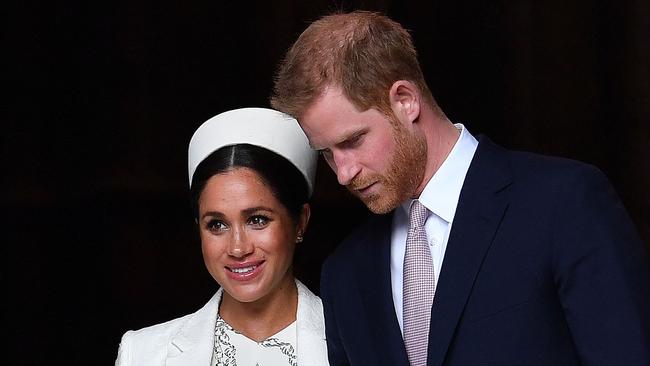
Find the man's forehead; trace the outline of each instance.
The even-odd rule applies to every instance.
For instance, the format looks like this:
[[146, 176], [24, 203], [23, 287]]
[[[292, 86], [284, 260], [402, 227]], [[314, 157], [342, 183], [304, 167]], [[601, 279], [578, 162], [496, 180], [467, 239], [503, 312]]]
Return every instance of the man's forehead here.
[[311, 148], [315, 150], [321, 150], [330, 148], [342, 144], [359, 135], [369, 130], [374, 122], [356, 117], [358, 118], [327, 120], [320, 124], [313, 121], [301, 125], [309, 141]]
[[347, 141], [352, 137], [357, 135], [365, 129], [364, 127], [355, 127], [344, 130], [339, 133], [335, 131], [331, 133], [326, 136], [319, 135], [312, 138], [306, 133], [309, 140], [309, 143], [312, 149], [317, 150], [321, 150], [329, 148], [338, 145]]
[[344, 96], [340, 88], [334, 87], [329, 87], [323, 94], [304, 111], [298, 120], [301, 127], [307, 136], [312, 147], [317, 150], [325, 148], [329, 148], [343, 142], [364, 130], [369, 128], [374, 124], [381, 120], [385, 120], [385, 116], [375, 109], [371, 109], [364, 111], [359, 110], [355, 105]]

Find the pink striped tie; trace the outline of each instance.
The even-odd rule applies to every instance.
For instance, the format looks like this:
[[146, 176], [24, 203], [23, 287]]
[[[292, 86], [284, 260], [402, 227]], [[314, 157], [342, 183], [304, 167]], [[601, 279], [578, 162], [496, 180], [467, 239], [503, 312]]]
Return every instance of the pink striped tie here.
[[406, 248], [403, 271], [403, 325], [405, 346], [411, 366], [426, 366], [430, 318], [435, 289], [435, 276], [431, 254], [428, 244], [427, 236], [424, 226], [428, 211], [418, 200], [413, 200], [410, 209], [410, 223], [406, 241]]

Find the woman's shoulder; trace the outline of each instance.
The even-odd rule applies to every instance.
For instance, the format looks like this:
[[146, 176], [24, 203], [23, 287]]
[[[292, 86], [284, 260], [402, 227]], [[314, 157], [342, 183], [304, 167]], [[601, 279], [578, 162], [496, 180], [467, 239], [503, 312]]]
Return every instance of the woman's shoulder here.
[[205, 313], [214, 313], [218, 305], [222, 289], [216, 292], [208, 302], [198, 310], [193, 313], [189, 314], [164, 322], [136, 330], [127, 331], [124, 335], [122, 340], [127, 339], [137, 340], [145, 342], [162, 338], [167, 339], [183, 328], [184, 325], [191, 319]]
[[143, 357], [152, 361], [165, 353], [166, 345], [169, 341], [183, 326], [193, 314], [189, 314], [163, 323], [161, 323], [136, 330], [129, 330], [122, 336], [119, 347], [116, 365], [134, 365], [139, 363]]
[[182, 328], [183, 324], [195, 313], [182, 316], [168, 321], [150, 326], [135, 330], [129, 330], [123, 335], [122, 340], [138, 341], [143, 342], [160, 338], [169, 338], [169, 336], [174, 334], [178, 329]]
[[126, 365], [133, 364], [126, 359], [132, 359], [136, 355], [144, 355], [148, 357], [154, 357], [165, 350], [170, 341], [181, 333], [186, 332], [194, 332], [196, 327], [202, 327], [206, 325], [198, 325], [193, 323], [204, 323], [215, 314], [218, 307], [221, 291], [218, 291], [202, 308], [195, 312], [161, 323], [136, 330], [129, 330], [122, 336], [118, 353], [118, 365], [122, 364]]

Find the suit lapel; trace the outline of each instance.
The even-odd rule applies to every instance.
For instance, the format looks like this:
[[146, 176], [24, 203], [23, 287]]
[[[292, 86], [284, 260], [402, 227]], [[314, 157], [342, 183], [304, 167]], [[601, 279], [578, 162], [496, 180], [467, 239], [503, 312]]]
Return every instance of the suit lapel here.
[[503, 151], [486, 138], [479, 138], [479, 145], [469, 169], [462, 189], [447, 247], [433, 305], [429, 336], [428, 365], [437, 366], [442, 364], [473, 287], [474, 282], [508, 205], [508, 188], [512, 178]]
[[361, 264], [357, 274], [359, 289], [364, 306], [369, 332], [368, 336], [373, 340], [370, 344], [374, 347], [372, 351], [376, 359], [376, 364], [409, 365], [401, 333], [395, 312], [392, 294], [390, 272], [390, 244], [392, 220], [393, 214], [388, 215], [376, 216], [374, 224], [370, 226], [369, 234], [366, 241], [367, 249], [359, 258], [369, 258]]

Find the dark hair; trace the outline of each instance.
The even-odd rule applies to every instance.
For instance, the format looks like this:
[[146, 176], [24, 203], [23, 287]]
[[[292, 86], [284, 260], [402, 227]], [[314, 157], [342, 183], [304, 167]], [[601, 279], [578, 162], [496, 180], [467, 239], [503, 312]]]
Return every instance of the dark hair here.
[[303, 204], [307, 202], [309, 197], [307, 181], [297, 167], [283, 157], [267, 149], [248, 144], [238, 144], [221, 148], [211, 154], [198, 165], [193, 176], [190, 192], [191, 204], [195, 217], [198, 217], [198, 201], [207, 181], [214, 175], [239, 167], [249, 168], [259, 174], [281, 204], [286, 207], [293, 220], [297, 222], [301, 214]]

